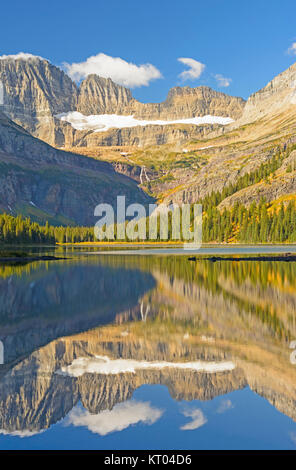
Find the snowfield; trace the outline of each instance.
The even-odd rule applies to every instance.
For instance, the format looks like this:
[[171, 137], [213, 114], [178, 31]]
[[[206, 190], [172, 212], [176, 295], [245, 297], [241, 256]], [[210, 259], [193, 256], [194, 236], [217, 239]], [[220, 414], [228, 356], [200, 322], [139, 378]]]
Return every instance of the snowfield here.
[[170, 121], [158, 120], [140, 120], [136, 119], [132, 116], [125, 116], [112, 114], [92, 115], [86, 116], [79, 112], [75, 111], [72, 112], [64, 113], [54, 116], [63, 121], [70, 123], [74, 129], [84, 131], [105, 132], [112, 128], [128, 128], [140, 126], [155, 125], [162, 125], [160, 126], [175, 124], [189, 124], [197, 126], [207, 124], [215, 124], [226, 125], [234, 122], [232, 118], [227, 117], [213, 116], [209, 115], [201, 117], [197, 117]]

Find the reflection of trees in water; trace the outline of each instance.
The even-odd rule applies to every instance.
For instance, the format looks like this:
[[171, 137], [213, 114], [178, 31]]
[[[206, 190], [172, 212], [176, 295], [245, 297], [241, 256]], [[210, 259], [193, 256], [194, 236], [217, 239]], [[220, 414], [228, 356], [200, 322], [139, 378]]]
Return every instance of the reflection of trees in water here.
[[[296, 264], [283, 262], [221, 262], [199, 261], [191, 264], [186, 257], [178, 256], [164, 257], [139, 257], [132, 259], [123, 258], [122, 262], [128, 265], [135, 264], [144, 270], [149, 270], [157, 280], [157, 286], [150, 295], [149, 303], [150, 309], [149, 318], [152, 319], [156, 316], [164, 318], [177, 316], [187, 318], [194, 317], [197, 321], [209, 302], [212, 307], [211, 318], [214, 323], [215, 307], [220, 316], [226, 320], [225, 311], [231, 312], [234, 318], [232, 323], [240, 327], [248, 328], [248, 324], [272, 338], [276, 338], [286, 343], [296, 335], [296, 286], [293, 281], [296, 277]], [[138, 306], [128, 312], [121, 313], [119, 321], [128, 321], [143, 318], [143, 310]], [[138, 303], [147, 302], [147, 294]], [[164, 295], [163, 286], [170, 294]], [[190, 301], [194, 304], [195, 308], [190, 307]], [[259, 335], [259, 331], [254, 331], [255, 336]], [[114, 259], [110, 262], [120, 262]]]

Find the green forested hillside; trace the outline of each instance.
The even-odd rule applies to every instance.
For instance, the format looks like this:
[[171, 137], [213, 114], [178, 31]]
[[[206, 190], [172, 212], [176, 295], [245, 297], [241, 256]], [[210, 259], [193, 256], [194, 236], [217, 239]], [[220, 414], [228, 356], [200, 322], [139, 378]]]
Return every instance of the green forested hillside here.
[[[211, 205], [207, 204], [204, 208], [203, 219], [203, 243], [211, 242], [230, 243], [236, 242], [245, 243], [275, 243], [296, 242], [296, 205], [293, 200], [286, 206], [274, 207], [262, 200], [259, 204], [254, 203], [248, 208], [242, 205], [236, 204], [233, 208], [220, 211], [215, 204]], [[90, 242], [96, 241], [93, 227], [55, 227], [48, 224], [42, 226], [28, 218], [18, 217], [2, 214], [0, 218], [0, 244], [44, 244]], [[169, 216], [169, 240], [173, 242], [172, 233], [171, 218]], [[161, 241], [159, 230], [156, 241]]]

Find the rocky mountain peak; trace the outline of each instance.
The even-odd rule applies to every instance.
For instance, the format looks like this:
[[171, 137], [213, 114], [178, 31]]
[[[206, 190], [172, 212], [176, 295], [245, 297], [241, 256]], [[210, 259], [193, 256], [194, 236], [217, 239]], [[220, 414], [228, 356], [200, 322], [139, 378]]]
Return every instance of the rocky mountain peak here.
[[83, 114], [87, 115], [94, 114], [123, 114], [125, 109], [133, 99], [131, 91], [124, 87], [116, 84], [109, 78], [104, 78], [94, 74], [90, 74], [86, 79], [82, 81], [79, 90], [77, 110]]
[[278, 75], [263, 88], [257, 92], [251, 95], [247, 101], [242, 117], [242, 122], [253, 122], [267, 115], [277, 114], [291, 107], [296, 105], [296, 62], [286, 70]]

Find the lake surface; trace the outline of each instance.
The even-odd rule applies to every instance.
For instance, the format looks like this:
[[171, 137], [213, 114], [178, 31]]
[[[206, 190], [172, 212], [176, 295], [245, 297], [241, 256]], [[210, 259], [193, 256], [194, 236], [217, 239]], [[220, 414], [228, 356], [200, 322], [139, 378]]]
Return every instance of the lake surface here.
[[[3, 346], [3, 363], [0, 367], [0, 449], [296, 449], [296, 343], [291, 345], [296, 338], [296, 263], [276, 262], [188, 261], [188, 253], [179, 248], [163, 250], [160, 255], [145, 249], [117, 251], [113, 248], [96, 253], [97, 249], [87, 247], [67, 250], [69, 260], [0, 266], [0, 339]], [[223, 253], [266, 253], [263, 248], [233, 247]], [[221, 254], [221, 247], [206, 247], [204, 254]], [[268, 252], [281, 253], [284, 247], [270, 247]], [[284, 251], [295, 252], [295, 246], [285, 247]], [[144, 251], [152, 256], [140, 256]]]

